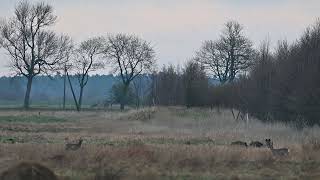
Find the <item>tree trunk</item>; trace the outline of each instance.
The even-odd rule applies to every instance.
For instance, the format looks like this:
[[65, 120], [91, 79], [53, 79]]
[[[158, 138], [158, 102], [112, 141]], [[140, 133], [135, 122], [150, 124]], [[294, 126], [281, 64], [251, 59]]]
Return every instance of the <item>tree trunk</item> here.
[[83, 91], [84, 87], [82, 85], [80, 88], [80, 91], [78, 103], [78, 111], [81, 111], [82, 101], [83, 95]]
[[30, 96], [32, 85], [33, 77], [28, 77], [27, 87], [25, 95], [24, 103], [24, 107], [25, 109], [29, 109], [30, 101]]
[[120, 110], [123, 111], [124, 110], [127, 99], [127, 95], [129, 86], [129, 84], [124, 84], [123, 94], [121, 99], [120, 106]]
[[120, 110], [123, 111], [125, 107], [125, 106], [124, 102], [121, 102], [120, 106]]
[[80, 111], [79, 105], [78, 104], [77, 99], [75, 95], [75, 92], [74, 92], [72, 84], [68, 73], [67, 72], [67, 76], [69, 83], [70, 87], [73, 97], [76, 107], [77, 111]]
[[140, 107], [140, 99], [139, 95], [137, 95], [136, 100], [136, 108], [139, 109]]
[[64, 76], [64, 88], [63, 103], [63, 108], [65, 111], [66, 99], [66, 75], [67, 69], [65, 65], [64, 73], [65, 71]]

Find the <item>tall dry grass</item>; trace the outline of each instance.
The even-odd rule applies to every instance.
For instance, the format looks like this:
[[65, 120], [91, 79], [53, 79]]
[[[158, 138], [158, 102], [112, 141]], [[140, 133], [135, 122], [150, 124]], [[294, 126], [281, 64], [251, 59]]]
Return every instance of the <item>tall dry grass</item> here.
[[[13, 137], [17, 139], [17, 144], [9, 144], [3, 141], [0, 145], [0, 172], [8, 167], [22, 161], [31, 161], [40, 162], [54, 170], [62, 179], [151, 179], [300, 179], [315, 179], [320, 177], [320, 150], [319, 127], [308, 128], [300, 131], [283, 124], [266, 124], [254, 119], [250, 119], [249, 123], [234, 120], [230, 111], [226, 110], [220, 111], [200, 108], [188, 109], [180, 107], [161, 107], [139, 110], [132, 110], [124, 113], [114, 112], [57, 112], [45, 111], [40, 113], [44, 115], [66, 118], [68, 121], [64, 123], [42, 124], [9, 123], [0, 125], [3, 129], [0, 133], [1, 138]], [[273, 157], [270, 151], [266, 148], [259, 149], [234, 147], [229, 145], [233, 140], [241, 140], [245, 141], [258, 140], [262, 141], [266, 138], [272, 138], [276, 147], [290, 147], [290, 156], [283, 158]], [[81, 137], [85, 139], [84, 144], [79, 151], [66, 151], [63, 145], [67, 142], [76, 140]], [[8, 126], [15, 127], [25, 127], [28, 129], [18, 128], [3, 128]], [[5, 112], [6, 116], [16, 114], [13, 112]]]

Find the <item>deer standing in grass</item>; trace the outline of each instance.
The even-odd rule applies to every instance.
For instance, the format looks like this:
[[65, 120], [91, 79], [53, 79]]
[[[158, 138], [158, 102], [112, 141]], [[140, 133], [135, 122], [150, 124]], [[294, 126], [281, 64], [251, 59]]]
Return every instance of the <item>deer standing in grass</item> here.
[[231, 145], [240, 146], [248, 147], [247, 143], [242, 141], [234, 141], [236, 142], [232, 142]]
[[79, 149], [81, 146], [83, 141], [84, 140], [80, 138], [78, 142], [79, 143], [67, 143], [65, 147], [66, 150], [74, 150], [74, 151]]
[[273, 145], [273, 141], [272, 143], [271, 139], [267, 139], [265, 140], [266, 142], [267, 147], [271, 150], [271, 151], [274, 156], [288, 156], [289, 154], [289, 149], [287, 148], [274, 149]]
[[264, 144], [258, 141], [252, 141], [249, 145], [249, 146], [257, 148], [264, 147]]

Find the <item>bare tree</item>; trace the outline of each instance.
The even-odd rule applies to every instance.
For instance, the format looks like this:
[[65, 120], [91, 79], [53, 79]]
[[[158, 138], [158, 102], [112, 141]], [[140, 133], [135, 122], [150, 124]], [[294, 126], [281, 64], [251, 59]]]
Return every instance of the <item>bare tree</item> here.
[[251, 65], [254, 58], [254, 51], [252, 47], [252, 42], [248, 38], [243, 35], [243, 27], [239, 23], [234, 21], [230, 21], [225, 24], [225, 28], [222, 33], [219, 40], [215, 41], [205, 41], [200, 49], [197, 53], [196, 60], [200, 62], [204, 65], [219, 79], [221, 83], [232, 82], [239, 73], [246, 72]]
[[74, 56], [74, 44], [71, 40], [69, 45], [65, 50], [65, 60], [63, 64], [61, 64], [61, 65], [58, 72], [59, 74], [63, 74], [63, 108], [65, 111], [66, 107], [66, 99], [67, 81], [67, 75], [68, 71], [72, 68], [72, 63], [70, 63], [70, 59], [71, 61], [73, 54]]
[[136, 36], [123, 34], [119, 34], [115, 35], [110, 35], [108, 38], [106, 47], [104, 53], [106, 58], [110, 61], [107, 62], [112, 66], [115, 73], [119, 73], [122, 81], [124, 90], [123, 91], [124, 94], [121, 103], [121, 110], [123, 110], [126, 104], [125, 99], [129, 87], [132, 81], [139, 75], [147, 71], [151, 71], [155, 64], [155, 53], [153, 49], [149, 43], [143, 40]]
[[204, 65], [207, 69], [209, 69], [214, 76], [218, 78], [221, 83], [223, 83], [227, 81], [228, 77], [228, 64], [224, 62], [224, 60], [218, 57], [217, 43], [211, 40], [207, 40], [209, 41], [205, 41], [199, 51], [197, 52], [195, 60], [199, 62]]
[[87, 85], [89, 78], [89, 72], [94, 71], [102, 67], [102, 63], [100, 62], [99, 61], [99, 56], [102, 52], [103, 44], [103, 39], [101, 38], [92, 38], [90, 39], [82, 42], [79, 47], [75, 50], [75, 54], [74, 58], [71, 62], [72, 64], [72, 68], [75, 72], [75, 76], [77, 77], [79, 88], [80, 89], [78, 98], [76, 98], [75, 92], [72, 85], [70, 78], [68, 71], [67, 73], [68, 79], [71, 89], [77, 110], [80, 111], [81, 109], [82, 104], [84, 87]]
[[24, 102], [24, 108], [29, 108], [29, 101], [33, 78], [38, 75], [43, 73], [47, 74], [56, 69], [56, 65], [60, 65], [64, 59], [66, 54], [66, 50], [72, 40], [65, 36], [59, 36], [55, 33], [48, 30], [48, 27], [52, 25], [56, 22], [56, 16], [53, 15], [53, 9], [50, 5], [43, 3], [30, 4], [28, 1], [22, 1], [16, 6], [14, 16], [12, 19], [3, 21], [0, 26], [0, 44], [8, 53], [11, 59], [11, 67], [18, 75], [22, 75], [27, 78], [27, 85]]

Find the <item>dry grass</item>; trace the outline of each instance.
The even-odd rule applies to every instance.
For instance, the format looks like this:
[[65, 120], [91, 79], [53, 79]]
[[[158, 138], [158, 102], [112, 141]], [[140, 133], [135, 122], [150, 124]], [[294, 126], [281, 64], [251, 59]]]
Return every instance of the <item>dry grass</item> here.
[[[115, 112], [61, 112], [45, 111], [41, 112], [41, 116], [63, 118], [65, 122], [36, 123], [24, 122], [1, 122], [0, 129], [0, 172], [8, 167], [22, 161], [40, 162], [53, 170], [62, 179], [80, 180], [125, 179], [208, 179], [320, 179], [320, 172], [320, 132], [318, 127], [298, 131], [282, 124], [264, 124], [253, 119], [247, 124], [243, 122], [235, 122], [230, 112], [226, 110], [221, 112], [213, 111], [206, 109], [188, 109], [177, 107], [135, 110], [123, 113]], [[254, 140], [262, 141], [266, 138], [272, 138], [276, 147], [290, 147], [290, 156], [283, 158], [275, 158], [268, 149], [230, 147], [230, 142], [237, 140], [249, 141]], [[64, 145], [66, 141], [74, 141], [81, 137], [85, 140], [83, 147], [77, 151], [64, 151]], [[0, 116], [34, 116], [39, 112], [0, 111]], [[14, 139], [17, 143], [11, 145], [7, 139]]]

